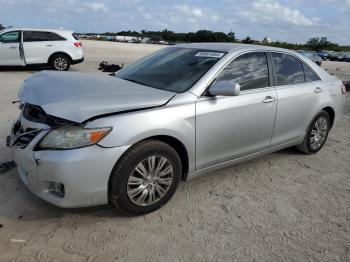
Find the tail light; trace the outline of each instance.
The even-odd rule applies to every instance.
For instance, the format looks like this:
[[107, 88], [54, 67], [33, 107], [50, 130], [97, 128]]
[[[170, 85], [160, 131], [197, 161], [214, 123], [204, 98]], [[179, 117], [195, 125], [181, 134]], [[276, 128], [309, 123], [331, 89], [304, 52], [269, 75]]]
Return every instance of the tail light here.
[[79, 48], [80, 47], [82, 47], [82, 43], [80, 42], [74, 42], [74, 45]]
[[345, 95], [347, 91], [346, 90], [346, 89], [344, 82], [341, 86], [342, 95]]

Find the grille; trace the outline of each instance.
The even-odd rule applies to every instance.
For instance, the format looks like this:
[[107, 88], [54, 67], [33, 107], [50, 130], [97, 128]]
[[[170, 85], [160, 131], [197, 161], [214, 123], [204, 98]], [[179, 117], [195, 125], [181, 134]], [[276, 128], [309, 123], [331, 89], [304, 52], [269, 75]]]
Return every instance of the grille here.
[[[26, 128], [25, 134], [26, 133], [28, 134], [21, 135], [17, 140], [15, 144], [16, 145], [22, 148], [24, 148], [39, 134], [41, 130], [27, 129]], [[29, 133], [26, 132], [31, 132]]]
[[20, 121], [17, 121], [13, 127], [12, 133], [13, 133], [17, 139], [14, 144], [19, 147], [24, 148], [42, 131], [39, 129], [28, 128], [25, 130], [23, 130], [23, 128], [21, 125]]

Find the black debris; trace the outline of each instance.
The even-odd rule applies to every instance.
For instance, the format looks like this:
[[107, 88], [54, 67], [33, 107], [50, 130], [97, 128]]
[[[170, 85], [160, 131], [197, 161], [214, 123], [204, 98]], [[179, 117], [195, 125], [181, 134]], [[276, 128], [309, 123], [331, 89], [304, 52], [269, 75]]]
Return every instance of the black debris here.
[[103, 72], [109, 72], [114, 73], [118, 71], [124, 67], [123, 63], [122, 65], [116, 64], [110, 64], [106, 61], [104, 61], [99, 64], [99, 70], [101, 70]]

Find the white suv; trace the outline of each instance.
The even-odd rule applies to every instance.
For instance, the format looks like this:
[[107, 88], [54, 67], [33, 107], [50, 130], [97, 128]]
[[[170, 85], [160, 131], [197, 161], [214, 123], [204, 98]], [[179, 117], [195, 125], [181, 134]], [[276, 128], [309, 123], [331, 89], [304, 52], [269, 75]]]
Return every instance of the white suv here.
[[11, 28], [0, 31], [0, 66], [20, 66], [46, 64], [51, 65], [55, 70], [66, 71], [69, 69], [71, 64], [76, 64], [84, 61], [84, 57], [81, 42], [74, 36], [73, 31], [61, 30], [33, 29], [25, 29]]

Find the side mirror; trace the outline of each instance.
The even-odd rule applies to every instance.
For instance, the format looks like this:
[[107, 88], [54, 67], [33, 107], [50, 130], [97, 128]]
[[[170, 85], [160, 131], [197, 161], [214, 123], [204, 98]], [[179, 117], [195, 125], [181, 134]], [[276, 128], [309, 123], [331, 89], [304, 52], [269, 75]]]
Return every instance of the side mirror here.
[[224, 81], [216, 81], [210, 86], [208, 91], [211, 96], [238, 96], [240, 92], [240, 84], [236, 82], [232, 81], [228, 81], [226, 80]]

